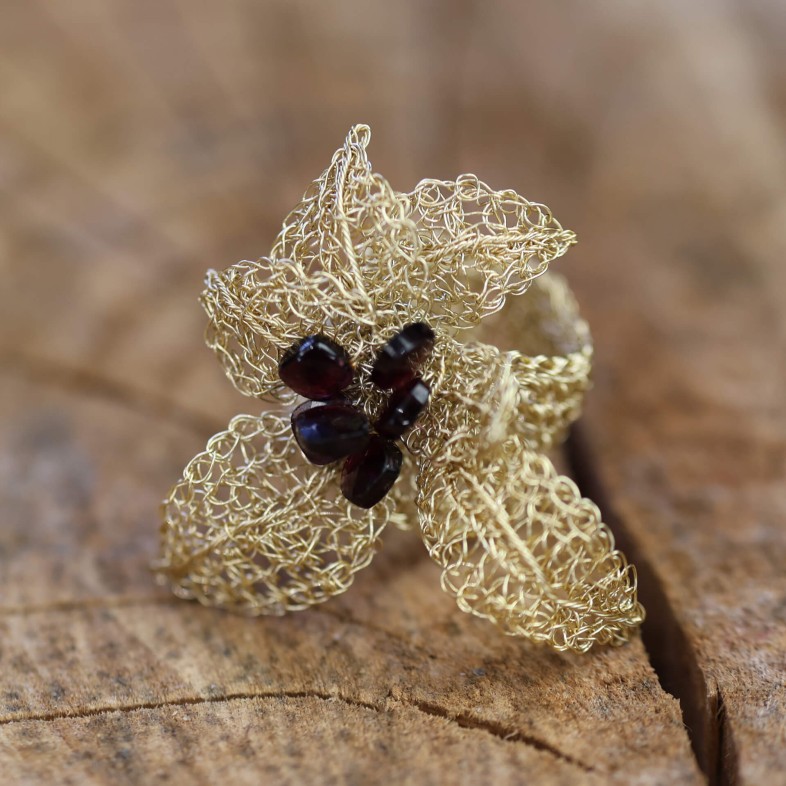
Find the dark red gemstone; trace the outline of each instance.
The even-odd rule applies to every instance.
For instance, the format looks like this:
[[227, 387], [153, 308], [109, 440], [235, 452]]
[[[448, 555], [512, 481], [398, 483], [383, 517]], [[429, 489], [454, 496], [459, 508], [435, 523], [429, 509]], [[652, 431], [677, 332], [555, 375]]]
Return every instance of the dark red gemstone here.
[[386, 408], [375, 425], [377, 432], [390, 439], [396, 439], [403, 435], [413, 424], [428, 402], [430, 391], [429, 387], [420, 378], [416, 378], [406, 385], [397, 389], [390, 397]]
[[354, 373], [349, 357], [344, 349], [335, 342], [325, 336], [319, 334], [308, 336], [291, 347], [284, 355], [279, 364], [279, 376], [288, 387], [304, 397], [322, 400], [330, 398], [341, 392], [351, 383]]
[[371, 508], [385, 496], [399, 475], [403, 458], [400, 450], [393, 442], [378, 436], [373, 436], [365, 449], [350, 456], [345, 463], [342, 475], [341, 487], [343, 495], [352, 503], [362, 508]]
[[414, 378], [420, 366], [432, 350], [435, 336], [433, 331], [425, 322], [409, 323], [383, 347], [378, 354], [373, 367], [371, 377], [373, 383], [382, 389], [393, 389], [405, 384]]
[[364, 449], [368, 443], [370, 434], [370, 426], [368, 420], [364, 414], [344, 400], [326, 402], [306, 401], [292, 412], [291, 421], [295, 439], [306, 457], [312, 463], [321, 465], [328, 464]]

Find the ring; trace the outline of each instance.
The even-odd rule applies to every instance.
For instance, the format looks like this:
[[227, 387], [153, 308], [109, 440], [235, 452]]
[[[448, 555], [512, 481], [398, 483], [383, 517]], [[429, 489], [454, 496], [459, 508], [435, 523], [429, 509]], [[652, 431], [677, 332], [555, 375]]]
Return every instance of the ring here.
[[[442, 588], [455, 597], [460, 609], [497, 624], [503, 632], [566, 650], [587, 651], [594, 643], [623, 644], [645, 617], [636, 595], [636, 577], [594, 504], [582, 497], [573, 481], [559, 474], [547, 455], [579, 415], [593, 360], [591, 338], [566, 282], [546, 269], [576, 241], [548, 209], [509, 190], [495, 191], [471, 174], [452, 181], [422, 180], [411, 193], [399, 193], [371, 169], [366, 152], [371, 130], [358, 124], [285, 222], [268, 257], [209, 272], [201, 300], [209, 318], [206, 338], [236, 389], [249, 396], [280, 402], [257, 415], [238, 415], [190, 462], [164, 502], [160, 558], [153, 568], [178, 596], [250, 614], [279, 614], [305, 608], [348, 590], [357, 571], [369, 565], [387, 523], [406, 529], [417, 525], [429, 554], [442, 567]], [[478, 339], [496, 332], [488, 318], [504, 309], [504, 332], [518, 348], [507, 352]]]

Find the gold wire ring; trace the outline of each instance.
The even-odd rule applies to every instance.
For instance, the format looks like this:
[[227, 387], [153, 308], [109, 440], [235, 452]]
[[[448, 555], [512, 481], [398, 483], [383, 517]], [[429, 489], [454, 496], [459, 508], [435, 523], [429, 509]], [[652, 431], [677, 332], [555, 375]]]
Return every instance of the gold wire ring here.
[[[432, 391], [429, 405], [404, 441], [411, 457], [407, 474], [380, 503], [365, 511], [341, 497], [336, 468], [312, 466], [304, 459], [289, 429], [289, 416], [273, 411], [237, 416], [187, 466], [163, 505], [162, 556], [154, 568], [179, 596], [252, 614], [281, 614], [327, 600], [350, 587], [355, 573], [370, 563], [387, 522], [405, 528], [417, 521], [430, 556], [442, 567], [442, 585], [463, 610], [498, 624], [505, 633], [583, 652], [595, 643], [622, 644], [645, 617], [637, 598], [635, 572], [619, 551], [595, 504], [581, 496], [573, 481], [558, 474], [545, 453], [561, 441], [569, 424], [579, 416], [593, 355], [589, 331], [563, 278], [545, 272], [576, 240], [545, 207], [508, 190], [496, 192], [470, 174], [453, 181], [424, 180], [409, 194], [398, 193], [370, 167], [366, 152], [371, 130], [355, 125], [328, 167], [286, 219], [269, 257], [209, 272], [202, 302], [209, 317], [207, 339], [233, 384], [246, 395], [294, 404], [296, 394], [282, 386], [277, 367], [283, 352], [306, 335], [324, 332], [346, 349], [358, 374], [346, 395], [374, 421], [386, 399], [369, 381], [376, 350], [406, 323], [426, 321], [436, 332], [434, 351], [420, 372]], [[483, 336], [482, 320], [500, 311], [509, 297], [524, 294], [505, 311], [507, 330], [521, 349], [505, 352], [481, 341], [459, 342], [460, 333], [472, 327]]]

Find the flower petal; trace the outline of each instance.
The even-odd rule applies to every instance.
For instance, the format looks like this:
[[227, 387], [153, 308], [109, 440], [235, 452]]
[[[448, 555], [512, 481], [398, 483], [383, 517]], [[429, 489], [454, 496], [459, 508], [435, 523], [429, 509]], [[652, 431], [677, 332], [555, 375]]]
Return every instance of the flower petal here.
[[443, 567], [442, 587], [456, 597], [460, 609], [497, 623], [508, 635], [519, 635], [563, 649], [585, 651], [595, 643], [623, 643], [643, 618], [643, 609], [637, 601], [635, 573], [615, 547], [612, 534], [602, 522], [596, 505], [581, 497], [573, 481], [558, 475], [549, 459], [527, 450], [517, 436], [480, 449], [458, 436], [421, 468], [418, 504], [423, 537], [432, 557]]
[[519, 295], [526, 291], [532, 280], [546, 271], [549, 263], [563, 254], [575, 240], [574, 232], [563, 229], [546, 206], [526, 200], [512, 190], [495, 191], [473, 175], [463, 175], [455, 181], [424, 180], [408, 195], [411, 220], [417, 224], [420, 253], [428, 274], [428, 280], [423, 282], [431, 299], [430, 320], [433, 327], [470, 327], [502, 307], [507, 295]]
[[171, 491], [163, 506], [162, 558], [155, 568], [181, 597], [194, 598], [207, 605], [232, 608], [253, 614], [281, 614], [321, 602], [348, 589], [356, 572], [369, 564], [379, 543], [379, 535], [393, 512], [392, 501], [386, 500], [366, 512], [341, 497], [335, 468], [307, 464], [293, 438], [288, 417], [273, 412], [259, 416], [239, 415], [230, 422], [227, 430], [216, 434], [184, 470], [183, 478]]
[[268, 259], [241, 262], [220, 273], [210, 271], [202, 301], [210, 319], [206, 342], [217, 353], [229, 377], [240, 391], [248, 395], [290, 397], [282, 391], [277, 371], [277, 360], [288, 347], [307, 334], [326, 332], [346, 349], [355, 361], [381, 340], [383, 330], [425, 317], [429, 300], [423, 294], [427, 271], [419, 252], [417, 230], [408, 216], [408, 199], [394, 191], [384, 178], [372, 172], [365, 150], [371, 134], [366, 125], [352, 128], [343, 147], [336, 152], [328, 169], [313, 183], [300, 203], [287, 217]]
[[273, 259], [292, 259], [302, 270], [311, 284], [319, 284], [320, 292], [313, 305], [322, 308], [331, 320], [346, 318], [374, 327], [389, 308], [400, 309], [402, 299], [399, 294], [406, 292], [405, 303], [413, 290], [422, 287], [426, 271], [419, 254], [417, 229], [407, 215], [408, 203], [404, 195], [396, 193], [382, 176], [373, 172], [366, 151], [371, 135], [369, 126], [357, 125], [351, 129], [342, 148], [336, 151], [330, 166], [312, 185], [301, 202], [287, 217], [271, 252]]

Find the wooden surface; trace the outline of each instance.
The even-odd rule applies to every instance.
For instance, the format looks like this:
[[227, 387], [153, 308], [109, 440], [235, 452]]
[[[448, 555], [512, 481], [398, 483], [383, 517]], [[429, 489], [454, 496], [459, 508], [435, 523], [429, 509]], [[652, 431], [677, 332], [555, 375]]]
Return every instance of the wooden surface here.
[[[786, 12], [779, 2], [551, 3], [339, 3], [77, 0], [67, 3], [3, 3], [0, 33], [0, 768], [5, 783], [354, 783], [786, 784], [786, 316]], [[506, 637], [455, 610], [415, 534], [389, 533], [382, 552], [346, 595], [317, 609], [282, 619], [242, 619], [174, 600], [153, 585], [146, 567], [156, 551], [157, 503], [184, 464], [230, 416], [255, 407], [232, 390], [202, 342], [203, 316], [196, 302], [205, 268], [265, 254], [281, 219], [356, 121], [373, 125], [372, 162], [402, 191], [424, 176], [451, 178], [465, 170], [548, 203], [581, 240], [563, 262], [597, 338], [596, 387], [566, 457], [586, 493], [599, 501], [641, 574], [641, 594], [650, 614], [641, 641], [580, 656], [554, 654]]]

